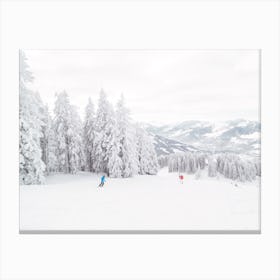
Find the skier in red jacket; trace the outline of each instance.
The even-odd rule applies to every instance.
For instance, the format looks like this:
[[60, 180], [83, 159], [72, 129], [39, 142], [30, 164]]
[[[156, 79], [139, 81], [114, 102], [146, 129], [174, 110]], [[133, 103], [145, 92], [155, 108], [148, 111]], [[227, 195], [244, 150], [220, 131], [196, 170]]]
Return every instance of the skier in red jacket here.
[[179, 174], [179, 179], [181, 183], [182, 184], [183, 184], [184, 176], [181, 174]]

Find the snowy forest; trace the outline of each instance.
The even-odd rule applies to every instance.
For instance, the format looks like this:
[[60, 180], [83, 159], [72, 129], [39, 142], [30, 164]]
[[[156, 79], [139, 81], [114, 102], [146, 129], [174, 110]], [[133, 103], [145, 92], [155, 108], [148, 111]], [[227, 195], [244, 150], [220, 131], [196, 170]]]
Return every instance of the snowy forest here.
[[204, 169], [208, 177], [216, 177], [220, 174], [229, 179], [241, 181], [251, 181], [261, 174], [260, 159], [245, 159], [232, 153], [222, 153], [216, 154], [204, 152], [195, 152], [175, 153], [164, 156], [157, 156], [152, 136], [140, 125], [132, 122], [123, 94], [115, 106], [110, 103], [104, 90], [100, 90], [98, 101], [95, 105], [90, 97], [84, 112], [83, 120], [79, 115], [78, 108], [73, 105], [66, 91], [54, 94], [54, 109], [51, 113], [47, 105], [43, 103], [39, 93], [30, 90], [29, 84], [34, 80], [33, 75], [29, 68], [25, 54], [20, 51], [20, 93], [19, 126], [20, 133], [19, 148], [19, 177], [21, 185], [44, 184], [46, 177], [50, 174], [56, 172], [74, 174], [80, 171], [86, 171], [94, 173], [105, 173], [108, 177], [117, 178], [125, 178], [137, 175], [156, 175], [160, 168], [168, 167], [168, 172], [175, 172], [191, 174], [195, 174], [195, 178], [199, 179]]
[[44, 184], [46, 176], [52, 172], [60, 172], [74, 174], [79, 171], [86, 171], [106, 174], [110, 177], [120, 178], [130, 177], [136, 174], [156, 174], [159, 168], [158, 162], [151, 138], [140, 126], [131, 123], [128, 111], [122, 95], [115, 109], [108, 100], [105, 92], [101, 89], [96, 111], [90, 97], [85, 110], [85, 119], [82, 121], [75, 106], [70, 103], [69, 97], [65, 91], [55, 95], [55, 103], [53, 117], [46, 105], [42, 101], [38, 92], [33, 92], [27, 86], [33, 79], [26, 60], [25, 54], [21, 51], [20, 56], [20, 103], [19, 118], [20, 122], [19, 161], [20, 184]]
[[174, 154], [172, 155], [159, 157], [159, 163], [162, 168], [168, 165], [168, 172], [175, 172], [191, 174], [195, 174], [195, 178], [198, 179], [200, 178], [202, 170], [206, 170], [209, 177], [216, 177], [220, 174], [227, 178], [234, 180], [237, 180], [242, 182], [255, 180], [257, 176], [261, 176], [261, 164], [260, 160], [256, 159], [243, 159], [239, 156], [231, 153], [217, 154], [213, 154], [186, 152], [187, 153]]

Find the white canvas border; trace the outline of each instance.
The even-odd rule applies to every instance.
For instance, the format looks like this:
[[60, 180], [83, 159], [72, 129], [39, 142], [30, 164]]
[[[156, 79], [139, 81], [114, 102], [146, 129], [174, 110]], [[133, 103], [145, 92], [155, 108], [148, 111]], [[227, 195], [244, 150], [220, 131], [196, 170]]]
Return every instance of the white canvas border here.
[[[1, 1], [1, 163], [1, 279], [279, 279], [279, 273], [279, 108], [279, 1], [273, 1], [160, 1], [144, 2], [78, 1], [11, 1]], [[228, 49], [239, 48], [261, 49], [263, 61], [262, 111], [262, 234], [256, 235], [106, 235], [18, 235], [17, 168], [17, 117], [18, 107], [17, 98], [18, 56], [14, 55], [20, 48], [45, 49], [54, 48], [133, 49], [137, 48], [170, 49], [182, 48], [195, 49]]]

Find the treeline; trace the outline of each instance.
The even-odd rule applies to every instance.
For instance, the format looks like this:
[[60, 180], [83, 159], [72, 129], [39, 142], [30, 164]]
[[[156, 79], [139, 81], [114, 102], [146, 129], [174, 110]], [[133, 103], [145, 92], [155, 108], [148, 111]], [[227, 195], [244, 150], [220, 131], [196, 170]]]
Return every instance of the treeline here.
[[151, 139], [145, 130], [130, 121], [129, 112], [125, 105], [124, 98], [121, 97], [115, 109], [108, 100], [105, 92], [101, 89], [96, 112], [92, 100], [89, 98], [85, 111], [85, 117], [82, 121], [75, 106], [70, 103], [68, 95], [65, 91], [55, 95], [54, 113], [51, 115], [47, 106], [43, 104], [39, 94], [30, 90], [27, 85], [33, 81], [32, 74], [29, 70], [25, 55], [20, 53], [20, 93], [19, 126], [20, 133], [19, 148], [19, 166], [20, 184], [43, 184], [46, 176], [51, 172], [75, 173], [80, 170], [106, 174], [113, 178], [130, 177], [136, 174], [157, 174], [159, 167], [155, 150]]
[[221, 174], [225, 177], [233, 180], [246, 181], [251, 181], [257, 178], [255, 176], [261, 176], [261, 165], [260, 160], [254, 159], [256, 160], [241, 159], [238, 155], [226, 153], [222, 154], [210, 155], [205, 153], [195, 152], [185, 152], [187, 153], [170, 154], [172, 155], [159, 157], [159, 163], [161, 167], [167, 166], [169, 172], [179, 172], [191, 174], [195, 174], [198, 179], [202, 170], [206, 169], [209, 177], [215, 177], [219, 174]]

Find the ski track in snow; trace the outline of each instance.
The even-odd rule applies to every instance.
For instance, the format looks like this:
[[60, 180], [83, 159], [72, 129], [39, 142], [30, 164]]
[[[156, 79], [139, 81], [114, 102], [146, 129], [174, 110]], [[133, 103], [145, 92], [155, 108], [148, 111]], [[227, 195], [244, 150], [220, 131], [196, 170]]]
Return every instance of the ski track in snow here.
[[227, 179], [208, 178], [204, 173], [200, 180], [195, 180], [195, 176], [185, 174], [184, 185], [178, 181], [178, 173], [168, 173], [167, 169], [163, 169], [156, 176], [142, 175], [124, 179], [107, 178], [104, 188], [97, 188], [101, 177], [91, 173], [81, 172], [75, 175], [55, 174], [47, 177], [47, 185], [20, 186], [20, 230], [259, 230], [259, 185], [258, 181], [247, 183], [233, 182]]

